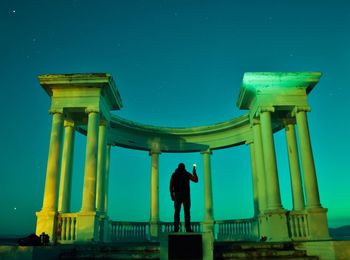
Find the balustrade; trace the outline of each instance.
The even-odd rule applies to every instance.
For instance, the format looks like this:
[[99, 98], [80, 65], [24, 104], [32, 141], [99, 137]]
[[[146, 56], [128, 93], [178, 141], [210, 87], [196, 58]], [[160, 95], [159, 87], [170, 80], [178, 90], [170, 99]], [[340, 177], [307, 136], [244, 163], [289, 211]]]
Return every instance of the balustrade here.
[[111, 223], [110, 221], [111, 227], [111, 240], [114, 241], [142, 241], [147, 240], [149, 232], [149, 223], [147, 222], [128, 222], [112, 221]]
[[57, 243], [71, 243], [71, 242], [76, 240], [76, 232], [77, 214], [73, 213], [62, 213], [64, 214], [59, 214], [57, 220], [57, 228], [56, 232], [57, 236]]
[[289, 235], [292, 240], [305, 240], [309, 239], [310, 235], [309, 230], [308, 216], [306, 213], [290, 212], [288, 215], [288, 223]]
[[215, 221], [215, 236], [218, 240], [225, 241], [229, 240], [232, 241], [253, 240], [257, 240], [256, 236], [253, 232], [253, 225], [255, 225], [256, 220], [254, 219], [240, 219], [236, 220], [233, 220]]
[[[160, 231], [163, 233], [169, 233], [173, 232], [174, 223], [172, 222], [161, 222], [161, 226]], [[191, 222], [191, 229], [195, 232], [201, 232], [202, 230], [202, 223], [200, 222]], [[185, 228], [184, 230], [185, 225], [184, 223], [180, 223], [179, 231], [181, 232], [185, 232]]]

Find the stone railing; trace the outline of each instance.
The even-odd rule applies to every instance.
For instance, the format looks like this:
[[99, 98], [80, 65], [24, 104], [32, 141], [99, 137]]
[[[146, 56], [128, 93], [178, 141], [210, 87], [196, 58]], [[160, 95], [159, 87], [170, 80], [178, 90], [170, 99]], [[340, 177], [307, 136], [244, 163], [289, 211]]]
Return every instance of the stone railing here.
[[305, 240], [309, 239], [310, 235], [309, 233], [308, 216], [306, 213], [302, 212], [294, 212], [292, 211], [288, 213], [287, 217], [288, 221], [288, 225], [289, 237], [293, 240]]
[[[222, 241], [243, 241], [256, 240], [258, 239], [257, 228], [257, 223], [255, 219], [241, 219], [237, 220], [231, 220], [215, 221], [214, 236], [217, 240]], [[110, 221], [111, 229], [111, 241], [144, 241], [149, 239], [149, 222], [134, 222]], [[159, 233], [169, 233], [173, 232], [173, 222], [159, 222]], [[194, 232], [203, 232], [203, 222], [191, 222], [191, 227]], [[181, 223], [180, 228], [180, 232], [185, 232], [184, 223]]]
[[[160, 232], [163, 233], [168, 233], [173, 232], [174, 223], [172, 222], [160, 222]], [[191, 229], [195, 232], [201, 232], [202, 230], [202, 223], [200, 222], [191, 222]], [[181, 232], [185, 232], [185, 225], [184, 223], [180, 223], [180, 227], [179, 227]]]
[[148, 239], [149, 229], [149, 223], [147, 222], [132, 222], [114, 221], [110, 221], [110, 230], [111, 238], [110, 236], [111, 241], [144, 241]]
[[76, 240], [77, 229], [76, 228], [77, 218], [77, 214], [75, 213], [63, 213], [58, 215], [57, 220], [57, 229], [56, 238], [58, 243], [71, 243]]
[[219, 221], [215, 221], [215, 228], [214, 235], [217, 240], [222, 241], [239, 241], [256, 240], [258, 235], [256, 231], [257, 224], [256, 219], [253, 218], [249, 219], [227, 220]]

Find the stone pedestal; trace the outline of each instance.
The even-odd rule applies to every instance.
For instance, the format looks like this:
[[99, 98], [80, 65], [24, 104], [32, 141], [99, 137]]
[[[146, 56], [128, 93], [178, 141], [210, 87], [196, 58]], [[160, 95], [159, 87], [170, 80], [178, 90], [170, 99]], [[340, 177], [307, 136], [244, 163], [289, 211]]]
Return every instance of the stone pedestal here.
[[160, 228], [159, 221], [150, 221], [150, 239], [153, 240], [157, 241], [159, 238], [159, 230]]
[[203, 232], [201, 233], [165, 233], [161, 236], [160, 245], [160, 260], [175, 259], [196, 259], [213, 260], [214, 240], [212, 232]]
[[57, 212], [53, 211], [39, 211], [41, 212], [36, 212], [37, 219], [36, 230], [35, 234], [39, 236], [39, 235], [44, 232], [49, 235], [50, 243], [53, 244], [56, 242], [56, 236], [57, 216]]
[[311, 209], [306, 209], [306, 211], [308, 215], [308, 221], [309, 225], [310, 239], [313, 240], [326, 240], [331, 239], [331, 238], [329, 234], [327, 218], [327, 209], [325, 208], [313, 208]]
[[98, 214], [95, 212], [80, 212], [79, 214], [78, 212], [77, 227], [77, 241], [80, 242], [95, 242], [100, 240], [99, 233], [99, 224], [100, 219]]
[[287, 216], [286, 215], [287, 212], [283, 209], [278, 209], [280, 210], [271, 210], [265, 211], [264, 215], [264, 227], [266, 234], [267, 240], [265, 241], [273, 242], [284, 241], [288, 241], [290, 240], [288, 232]]
[[100, 231], [98, 235], [99, 235], [99, 240], [102, 242], [110, 242], [111, 238], [110, 239], [109, 221], [109, 217], [106, 215], [101, 215], [99, 218], [98, 224]]

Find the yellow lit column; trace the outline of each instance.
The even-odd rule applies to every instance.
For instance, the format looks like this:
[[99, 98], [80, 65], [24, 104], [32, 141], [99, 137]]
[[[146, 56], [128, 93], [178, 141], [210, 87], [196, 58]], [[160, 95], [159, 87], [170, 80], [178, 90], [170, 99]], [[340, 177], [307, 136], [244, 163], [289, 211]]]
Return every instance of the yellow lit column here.
[[97, 176], [96, 198], [96, 207], [97, 211], [101, 214], [105, 214], [105, 201], [104, 203], [105, 195], [105, 185], [106, 165], [107, 143], [107, 129], [106, 122], [101, 120], [99, 128], [98, 150]]
[[252, 141], [248, 141], [245, 143], [249, 144], [250, 150], [251, 161], [252, 173], [252, 182], [253, 192], [254, 212], [254, 216], [258, 221], [259, 219], [258, 223], [255, 221], [252, 225], [251, 230], [252, 234], [256, 237], [260, 237], [259, 232], [259, 226], [258, 224], [259, 222], [260, 224], [259, 215], [259, 193], [258, 180], [256, 163], [255, 152], [255, 143]]
[[256, 166], [258, 189], [257, 187], [258, 192], [259, 208], [259, 213], [261, 214], [266, 210], [267, 204], [266, 194], [265, 175], [265, 169], [263, 153], [263, 148], [261, 136], [261, 127], [260, 122], [258, 119], [254, 119], [253, 126], [253, 127], [254, 149]]
[[204, 205], [205, 209], [204, 216], [203, 230], [205, 231], [209, 231], [213, 232], [214, 230], [214, 217], [213, 208], [212, 187], [211, 166], [211, 155], [212, 153], [209, 148], [208, 150], [201, 152], [201, 153], [203, 157], [203, 168], [204, 176], [203, 180], [204, 184]]
[[286, 122], [285, 133], [286, 131], [287, 148], [288, 152], [289, 164], [291, 180], [292, 191], [293, 201], [293, 211], [303, 210], [305, 206], [300, 171], [299, 159], [296, 138], [294, 124], [290, 120]]
[[267, 200], [267, 209], [264, 213], [265, 217], [264, 223], [261, 225], [264, 226], [263, 230], [266, 234], [268, 241], [285, 241], [289, 240], [286, 212], [282, 207], [281, 201], [276, 159], [272, 127], [271, 112], [275, 112], [273, 107], [269, 107], [260, 109], [261, 134], [262, 138], [265, 170], [265, 180]]
[[99, 115], [99, 113], [95, 111], [88, 111], [88, 129], [87, 134], [86, 153], [85, 162], [84, 183], [83, 190], [82, 207], [81, 212], [92, 212], [96, 210], [95, 206], [96, 192], [96, 179], [97, 161], [98, 139]]
[[250, 150], [251, 161], [252, 179], [253, 195], [254, 211], [254, 215], [255, 217], [258, 216], [259, 212], [259, 202], [258, 193], [259, 195], [258, 188], [258, 181], [256, 165], [255, 152], [255, 146], [254, 142], [250, 141], [246, 143], [249, 144]]
[[158, 151], [150, 151], [151, 161], [151, 193], [150, 200], [151, 198], [150, 205], [150, 231], [151, 239], [157, 239], [159, 235], [159, 156], [160, 152]]
[[43, 206], [41, 211], [36, 213], [37, 217], [36, 234], [39, 235], [43, 232], [49, 235], [51, 241], [55, 241], [56, 237], [55, 226], [56, 226], [57, 204], [59, 180], [60, 166], [60, 162], [62, 146], [62, 133], [63, 123], [64, 117], [61, 111], [53, 111], [52, 114], [52, 128], [51, 132], [50, 143], [47, 166], [46, 175], [44, 194], [43, 202]]
[[111, 146], [109, 143], [107, 146], [106, 162], [106, 166], [105, 171], [106, 169], [105, 180], [105, 189], [104, 198], [105, 196], [104, 203], [105, 204], [104, 207], [105, 213], [107, 216], [108, 210], [108, 201], [109, 183], [109, 177], [110, 159]]
[[267, 189], [266, 188], [267, 196], [267, 209], [269, 210], [282, 209], [279, 184], [278, 179], [278, 175], [277, 168], [275, 151], [273, 135], [272, 129], [271, 114], [274, 110], [273, 108], [268, 109], [264, 108], [260, 113], [261, 127], [261, 132], [262, 136], [264, 157], [265, 169], [265, 178]]
[[295, 114], [297, 125], [302, 166], [303, 175], [304, 179], [304, 183], [306, 198], [306, 208], [308, 215], [308, 223], [309, 229], [310, 239], [321, 240], [326, 240], [330, 238], [329, 234], [327, 218], [327, 209], [322, 207], [320, 201], [317, 181], [315, 168], [311, 144], [308, 125], [306, 111], [310, 111], [308, 107], [296, 107], [292, 113]]
[[60, 168], [60, 162], [62, 146], [62, 135], [63, 117], [63, 113], [53, 112], [52, 127], [49, 152], [46, 176], [44, 195], [43, 207], [42, 211], [56, 211], [57, 207], [58, 184]]
[[99, 112], [91, 110], [87, 110], [88, 116], [87, 136], [86, 151], [85, 166], [84, 181], [82, 203], [82, 207], [80, 212], [78, 216], [77, 227], [77, 241], [96, 241], [100, 240], [98, 232], [99, 228], [98, 227], [99, 219], [96, 210], [96, 181], [97, 161], [98, 141], [99, 119]]
[[306, 199], [306, 204], [307, 208], [317, 208], [321, 207], [319, 195], [318, 187], [314, 162], [312, 151], [308, 125], [307, 120], [306, 111], [300, 108], [296, 110], [296, 119], [298, 130], [300, 150], [305, 185]]
[[75, 129], [74, 128], [74, 122], [65, 119], [64, 124], [65, 131], [64, 140], [63, 151], [62, 156], [61, 171], [60, 186], [59, 193], [58, 208], [58, 212], [63, 213], [70, 212], [71, 194], [72, 169], [73, 162], [74, 140]]

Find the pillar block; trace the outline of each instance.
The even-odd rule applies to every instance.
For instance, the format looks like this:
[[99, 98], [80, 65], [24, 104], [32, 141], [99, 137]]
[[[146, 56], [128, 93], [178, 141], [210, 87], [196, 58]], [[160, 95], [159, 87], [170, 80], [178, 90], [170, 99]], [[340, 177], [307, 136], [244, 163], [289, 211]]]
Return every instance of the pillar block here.
[[327, 240], [331, 239], [329, 232], [328, 226], [327, 215], [327, 209], [325, 208], [313, 208], [311, 209], [307, 209], [306, 211], [308, 215], [309, 230], [310, 234], [310, 239], [313, 240]]
[[36, 212], [37, 219], [36, 230], [35, 232], [37, 236], [40, 236], [44, 231], [49, 237], [50, 243], [53, 244], [56, 242], [57, 232], [56, 233], [57, 221], [57, 217], [58, 213], [55, 211], [39, 211], [41, 212]]
[[77, 241], [82, 242], [93, 242], [100, 241], [99, 227], [100, 223], [100, 218], [98, 213], [96, 212], [80, 212], [79, 214], [78, 212], [77, 223]]

